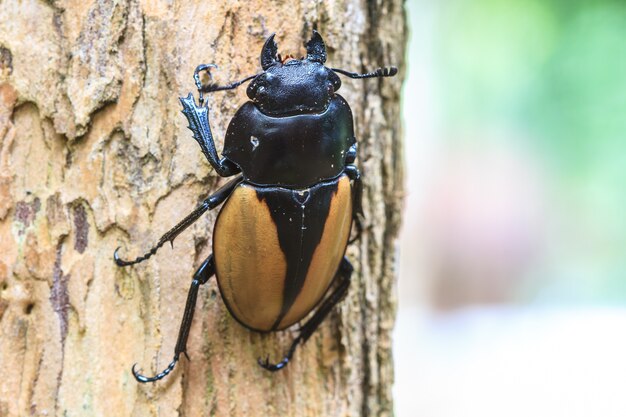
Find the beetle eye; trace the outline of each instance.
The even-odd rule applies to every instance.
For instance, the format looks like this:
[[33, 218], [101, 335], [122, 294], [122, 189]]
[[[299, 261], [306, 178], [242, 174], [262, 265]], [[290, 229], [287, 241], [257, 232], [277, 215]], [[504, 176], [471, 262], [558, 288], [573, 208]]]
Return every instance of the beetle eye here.
[[261, 100], [265, 97], [267, 96], [267, 92], [265, 86], [259, 86], [256, 90], [254, 96], [255, 99], [257, 100]]

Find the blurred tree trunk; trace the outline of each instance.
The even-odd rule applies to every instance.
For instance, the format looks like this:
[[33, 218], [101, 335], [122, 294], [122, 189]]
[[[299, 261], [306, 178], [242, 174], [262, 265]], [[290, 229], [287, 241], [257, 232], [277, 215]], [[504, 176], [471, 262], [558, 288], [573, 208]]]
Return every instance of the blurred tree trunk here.
[[[136, 361], [147, 374], [164, 368], [171, 359], [189, 283], [194, 270], [211, 251], [211, 230], [218, 211], [210, 212], [176, 240], [174, 248], [164, 247], [155, 257], [137, 267], [116, 269], [111, 256], [117, 245], [129, 256], [141, 253], [225, 180], [217, 178], [187, 129], [177, 98], [194, 90], [192, 71], [198, 63], [218, 63], [217, 82], [235, 81], [259, 71], [259, 53], [266, 36], [276, 31], [280, 53], [299, 55], [315, 26], [328, 44], [330, 65], [356, 71], [371, 70], [383, 65], [403, 65], [406, 31], [402, 0], [340, 1], [221, 2], [208, 0], [180, 2], [123, 0], [75, 2], [71, 1], [0, 1], [0, 356], [0, 416], [50, 415], [65, 416], [357, 416], [391, 415], [393, 374], [390, 333], [394, 322], [394, 240], [398, 230], [402, 188], [402, 170], [399, 111], [401, 78], [344, 81], [341, 93], [352, 105], [360, 147], [358, 163], [365, 177], [365, 234], [347, 253], [357, 269], [347, 298], [296, 355], [294, 362], [283, 372], [268, 373], [256, 365], [257, 356], [281, 357], [293, 337], [292, 331], [260, 336], [241, 327], [227, 313], [213, 280], [202, 288], [188, 346], [191, 362], [183, 359], [173, 374], [158, 384], [137, 385], [129, 370]], [[244, 88], [210, 95], [211, 121], [219, 148], [229, 119], [246, 98]]]

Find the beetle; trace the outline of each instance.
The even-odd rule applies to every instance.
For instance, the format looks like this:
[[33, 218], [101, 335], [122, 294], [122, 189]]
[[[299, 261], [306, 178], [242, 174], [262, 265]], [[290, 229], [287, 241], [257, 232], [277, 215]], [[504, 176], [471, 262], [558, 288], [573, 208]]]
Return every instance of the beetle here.
[[[210, 79], [214, 64], [198, 65], [193, 75], [199, 95], [199, 106], [191, 93], [180, 99], [189, 127], [207, 160], [219, 175], [234, 178], [203, 201], [198, 207], [164, 235], [147, 253], [132, 260], [124, 260], [118, 255], [119, 247], [113, 252], [117, 266], [125, 267], [145, 261], [167, 242], [173, 243], [174, 239], [207, 211], [222, 205], [213, 230], [213, 251], [194, 273], [172, 361], [162, 372], [150, 377], [140, 374], [134, 365], [131, 370], [137, 381], [144, 383], [160, 380], [173, 370], [181, 355], [186, 355], [186, 345], [193, 317], [199, 287], [215, 275], [222, 298], [230, 314], [241, 324], [251, 330], [264, 333], [283, 330], [301, 321], [315, 310], [302, 326], [283, 359], [275, 364], [258, 359], [259, 365], [270, 371], [280, 370], [289, 363], [297, 346], [307, 341], [332, 309], [347, 293], [353, 268], [345, 254], [346, 247], [360, 234], [362, 180], [356, 165], [357, 147], [351, 110], [345, 99], [336, 93], [341, 85], [340, 74], [354, 79], [395, 76], [398, 68], [386, 67], [362, 74], [324, 66], [327, 56], [325, 42], [316, 30], [306, 45], [307, 57], [281, 59], [273, 34], [266, 39], [260, 55], [262, 72], [226, 85], [201, 83], [200, 74], [205, 71]], [[234, 89], [246, 82], [250, 82], [247, 88], [248, 101], [237, 110], [227, 129], [221, 158], [217, 153], [208, 119], [208, 106], [203, 99], [205, 93]], [[353, 223], [356, 237], [349, 240]]]

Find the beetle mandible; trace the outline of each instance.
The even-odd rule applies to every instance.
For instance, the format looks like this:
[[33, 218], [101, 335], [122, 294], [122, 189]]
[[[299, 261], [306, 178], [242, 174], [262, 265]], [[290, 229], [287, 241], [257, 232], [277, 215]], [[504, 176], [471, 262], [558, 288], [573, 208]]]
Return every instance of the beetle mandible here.
[[[300, 59], [279, 57], [273, 33], [266, 41], [260, 56], [262, 72], [227, 85], [203, 84], [199, 75], [205, 70], [209, 77], [214, 64], [199, 65], [194, 72], [194, 80], [199, 93], [199, 106], [191, 94], [180, 100], [191, 131], [208, 161], [220, 176], [233, 178], [169, 231], [145, 254], [131, 261], [121, 259], [116, 248], [113, 258], [118, 266], [124, 267], [139, 263], [151, 257], [167, 242], [171, 242], [204, 213], [223, 204], [216, 221], [213, 234], [213, 252], [195, 272], [188, 295], [173, 359], [166, 369], [152, 377], [143, 376], [133, 366], [132, 371], [138, 382], [154, 382], [171, 373], [182, 354], [186, 354], [186, 344], [192, 321], [199, 287], [215, 275], [222, 298], [230, 314], [243, 326], [258, 332], [285, 330], [316, 310], [302, 326], [283, 359], [276, 363], [257, 360], [263, 368], [274, 372], [283, 368], [290, 362], [297, 346], [308, 339], [333, 308], [347, 293], [353, 268], [345, 254], [353, 222], [358, 238], [360, 227], [362, 181], [356, 165], [357, 148], [351, 110], [345, 99], [336, 93], [341, 85], [339, 74], [353, 78], [387, 77], [397, 74], [397, 67], [387, 67], [363, 74], [326, 67], [326, 45], [316, 30], [306, 45], [307, 56]], [[217, 153], [208, 119], [208, 107], [202, 94], [236, 88], [249, 80], [247, 95], [251, 99], [240, 107], [228, 126], [221, 158]]]

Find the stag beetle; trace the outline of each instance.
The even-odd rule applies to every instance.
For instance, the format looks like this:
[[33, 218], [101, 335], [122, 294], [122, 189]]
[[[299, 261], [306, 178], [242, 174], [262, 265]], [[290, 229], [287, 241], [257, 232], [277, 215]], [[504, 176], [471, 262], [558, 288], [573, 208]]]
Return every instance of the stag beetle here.
[[[116, 248], [113, 258], [118, 266], [125, 267], [145, 261], [167, 242], [171, 242], [204, 213], [223, 204], [213, 230], [213, 252], [195, 272], [188, 295], [173, 359], [166, 369], [152, 377], [141, 375], [133, 366], [132, 371], [138, 382], [155, 382], [172, 372], [181, 354], [185, 353], [199, 287], [215, 275], [221, 295], [230, 314], [246, 328], [260, 332], [271, 332], [285, 329], [304, 319], [311, 311], [316, 310], [302, 326], [283, 359], [279, 363], [257, 360], [264, 369], [275, 371], [284, 368], [291, 359], [297, 346], [308, 339], [333, 308], [347, 293], [353, 268], [345, 254], [354, 220], [357, 237], [360, 231], [362, 181], [355, 163], [357, 149], [351, 109], [343, 97], [336, 93], [342, 84], [338, 74], [354, 78], [388, 77], [397, 74], [396, 67], [380, 68], [373, 72], [361, 74], [324, 66], [327, 54], [323, 38], [315, 30], [306, 45], [307, 56], [300, 59], [279, 57], [273, 33], [266, 41], [260, 56], [262, 72], [227, 85], [203, 84], [199, 75], [206, 70], [208, 77], [215, 64], [202, 64], [195, 69], [194, 78], [199, 94], [199, 106], [191, 94], [180, 100], [191, 131], [208, 161], [221, 177], [235, 177], [211, 196], [167, 233], [145, 254], [131, 261], [121, 259]], [[221, 159], [217, 153], [208, 119], [208, 109], [202, 94], [233, 89], [248, 81], [247, 95], [251, 99], [240, 107], [228, 125]]]

